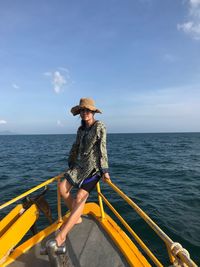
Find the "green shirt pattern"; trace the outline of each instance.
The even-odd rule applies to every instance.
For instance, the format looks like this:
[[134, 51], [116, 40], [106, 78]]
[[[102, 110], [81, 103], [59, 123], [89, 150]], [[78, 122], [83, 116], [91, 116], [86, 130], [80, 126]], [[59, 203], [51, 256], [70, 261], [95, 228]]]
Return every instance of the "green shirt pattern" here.
[[77, 185], [83, 180], [91, 175], [91, 174], [99, 172], [102, 173], [108, 172], [108, 161], [106, 143], [106, 129], [104, 123], [100, 121], [96, 121], [90, 128], [83, 127], [79, 127], [77, 133], [76, 140], [71, 149], [68, 160], [69, 168], [66, 172], [66, 178], [68, 178], [73, 185]]

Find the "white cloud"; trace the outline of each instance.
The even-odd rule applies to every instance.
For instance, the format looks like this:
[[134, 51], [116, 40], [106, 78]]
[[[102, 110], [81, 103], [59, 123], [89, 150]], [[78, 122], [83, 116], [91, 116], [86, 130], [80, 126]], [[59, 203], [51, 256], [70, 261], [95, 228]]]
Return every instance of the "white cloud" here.
[[188, 21], [185, 22], [181, 24], [178, 24], [177, 27], [178, 30], [181, 30], [193, 38], [193, 39], [200, 40], [200, 0], [188, 0]]
[[53, 74], [53, 80], [54, 90], [56, 93], [60, 93], [62, 89], [62, 88], [66, 83], [65, 77], [61, 75], [62, 74], [58, 71], [55, 71]]
[[63, 91], [63, 87], [65, 86], [69, 86], [70, 83], [71, 85], [71, 80], [68, 69], [61, 67], [59, 67], [58, 70], [57, 70], [53, 72], [47, 72], [43, 73], [44, 76], [49, 77], [51, 78], [55, 93], [59, 94], [59, 93]]
[[177, 25], [178, 29], [178, 30], [182, 30], [187, 34], [191, 35], [194, 39], [199, 40], [200, 40], [200, 23], [195, 23], [191, 21], [181, 24], [179, 24]]
[[14, 89], [19, 89], [20, 88], [17, 84], [13, 83], [12, 86]]
[[3, 120], [0, 120], [0, 124], [7, 124], [7, 121]]
[[200, 0], [190, 0], [191, 5], [195, 7], [199, 5], [200, 5]]

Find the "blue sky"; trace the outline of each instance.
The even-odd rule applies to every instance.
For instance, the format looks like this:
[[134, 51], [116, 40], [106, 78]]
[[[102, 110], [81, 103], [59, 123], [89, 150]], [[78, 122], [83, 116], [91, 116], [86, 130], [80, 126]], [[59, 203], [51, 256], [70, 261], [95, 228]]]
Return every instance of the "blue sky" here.
[[18, 133], [36, 134], [45, 133], [75, 133], [80, 121], [79, 117], [73, 117], [70, 113], [71, 107], [78, 104], [80, 97], [94, 97], [97, 107], [103, 110], [103, 114], [96, 117], [106, 123], [108, 132], [171, 132], [200, 131], [200, 0], [100, 0], [55, 1], [51, 0], [20, 0], [12, 1], [0, 1], [0, 132], [7, 130]]

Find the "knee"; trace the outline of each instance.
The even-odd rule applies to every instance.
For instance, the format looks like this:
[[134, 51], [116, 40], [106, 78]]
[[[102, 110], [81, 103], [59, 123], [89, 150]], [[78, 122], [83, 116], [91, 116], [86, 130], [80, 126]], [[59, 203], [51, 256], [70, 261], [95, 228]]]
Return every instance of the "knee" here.
[[68, 186], [67, 185], [67, 181], [65, 180], [61, 182], [60, 181], [59, 188], [60, 194], [64, 197], [68, 197], [70, 193], [70, 189], [72, 189]]
[[89, 195], [89, 193], [85, 191], [83, 192], [84, 191], [79, 191], [76, 196], [75, 200], [76, 204], [78, 204], [82, 202], [85, 202], [87, 199]]

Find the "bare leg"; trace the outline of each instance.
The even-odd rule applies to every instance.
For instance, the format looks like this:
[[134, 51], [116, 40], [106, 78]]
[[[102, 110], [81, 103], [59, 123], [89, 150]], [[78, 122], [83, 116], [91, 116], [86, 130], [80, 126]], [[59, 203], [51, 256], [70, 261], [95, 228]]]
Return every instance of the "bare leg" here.
[[67, 236], [69, 232], [76, 223], [79, 220], [84, 208], [85, 203], [89, 195], [89, 193], [83, 189], [79, 189], [75, 200], [74, 201], [73, 208], [70, 215], [67, 220], [66, 223], [63, 224], [61, 231], [56, 237], [56, 241], [58, 246], [62, 245], [65, 240], [66, 240], [66, 236]]
[[67, 180], [62, 180], [64, 181], [60, 182], [59, 187], [60, 193], [63, 198], [65, 203], [69, 210], [72, 210], [73, 198], [70, 192], [72, 188], [72, 185], [70, 184], [69, 183]]
[[[73, 198], [70, 192], [72, 188], [72, 185], [67, 182], [69, 181], [65, 180], [62, 180], [64, 181], [60, 182], [59, 187], [60, 193], [63, 198], [66, 205], [70, 211], [72, 211], [74, 207], [76, 201]], [[81, 216], [77, 221], [76, 223], [78, 224], [82, 222]]]

